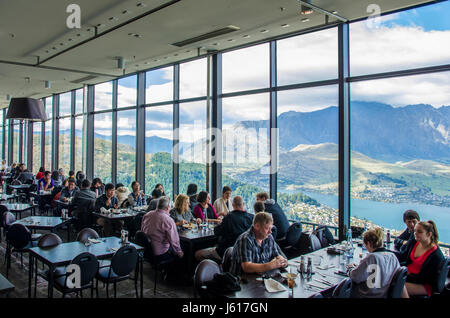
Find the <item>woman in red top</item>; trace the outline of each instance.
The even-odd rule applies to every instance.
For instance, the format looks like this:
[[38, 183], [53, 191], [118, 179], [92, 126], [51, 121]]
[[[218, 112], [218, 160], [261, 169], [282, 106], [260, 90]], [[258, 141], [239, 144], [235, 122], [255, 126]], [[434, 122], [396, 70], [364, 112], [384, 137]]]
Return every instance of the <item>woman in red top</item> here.
[[436, 285], [437, 274], [443, 257], [442, 253], [438, 247], [438, 234], [436, 226], [432, 220], [427, 222], [418, 222], [414, 229], [414, 237], [415, 239], [410, 242], [410, 247], [406, 255], [406, 264], [408, 268], [408, 274], [403, 296], [407, 298], [411, 295], [426, 295], [430, 296]]
[[[219, 223], [221, 222], [221, 218], [219, 218], [214, 208], [210, 203], [210, 197], [207, 191], [201, 191], [198, 195], [197, 200], [198, 204], [194, 207], [193, 213], [195, 217], [201, 219], [203, 222], [207, 216], [209, 222], [214, 223]], [[204, 211], [205, 211], [207, 215], [205, 215]]]
[[44, 167], [40, 167], [39, 171], [36, 176], [36, 180], [39, 180], [43, 178], [45, 169]]

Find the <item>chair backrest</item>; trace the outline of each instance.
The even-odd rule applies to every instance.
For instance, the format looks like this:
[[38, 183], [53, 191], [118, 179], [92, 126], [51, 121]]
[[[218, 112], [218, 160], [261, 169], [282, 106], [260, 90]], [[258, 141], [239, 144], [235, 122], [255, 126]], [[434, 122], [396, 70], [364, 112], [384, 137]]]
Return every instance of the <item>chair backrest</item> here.
[[111, 269], [119, 276], [125, 276], [130, 274], [133, 269], [135, 269], [138, 257], [138, 253], [135, 247], [131, 245], [124, 245], [116, 251], [111, 260]]
[[80, 242], [84, 243], [90, 239], [95, 239], [99, 238], [99, 234], [94, 230], [90, 228], [84, 228], [78, 233], [77, 238], [76, 240]]
[[337, 285], [333, 291], [332, 296], [332, 298], [350, 298], [352, 287], [352, 282], [351, 278], [346, 278], [346, 279], [342, 281]]
[[403, 266], [398, 268], [397, 269], [394, 274], [390, 285], [388, 290], [388, 294], [387, 297], [390, 298], [401, 298], [402, 293], [406, 280], [408, 271], [407, 267]]
[[324, 296], [319, 292], [309, 297], [310, 298], [322, 298], [323, 300]]
[[14, 248], [21, 249], [27, 246], [31, 241], [31, 234], [29, 230], [24, 225], [20, 224], [12, 224], [9, 228], [6, 237], [7, 240]]
[[8, 211], [3, 213], [3, 223], [5, 228], [8, 229], [10, 225], [16, 221], [14, 214]]
[[[77, 264], [80, 268], [80, 272], [81, 276], [80, 287], [82, 288], [92, 282], [97, 272], [99, 267], [99, 263], [95, 255], [85, 252], [76, 256], [71, 262], [71, 264]], [[67, 280], [68, 276], [66, 274], [66, 280], [64, 286], [67, 286]]]
[[322, 248], [327, 247], [333, 244], [335, 244], [335, 241], [331, 232], [327, 226], [321, 225], [313, 231], [313, 235], [314, 233], [318, 238], [321, 243]]
[[48, 248], [56, 246], [62, 243], [62, 240], [57, 234], [53, 233], [46, 233], [48, 234], [44, 234], [39, 240], [38, 243], [38, 247], [43, 248]]
[[233, 246], [232, 246], [228, 248], [227, 248], [223, 255], [222, 262], [222, 271], [225, 272], [229, 272], [231, 265], [231, 258], [233, 250]]
[[310, 242], [310, 247], [311, 251], [314, 251], [322, 248], [321, 242], [320, 241], [315, 234], [310, 234], [309, 238]]
[[275, 240], [277, 237], [277, 233], [278, 231], [276, 226], [274, 224], [272, 227], [272, 234], [271, 234]]
[[196, 268], [194, 276], [194, 287], [197, 293], [197, 294], [201, 294], [201, 290], [200, 292], [201, 287], [205, 282], [210, 281], [214, 279], [214, 275], [221, 272], [220, 269], [219, 265], [215, 262], [211, 260], [207, 259], [205, 259], [200, 262]]
[[153, 248], [151, 242], [151, 238], [147, 236], [144, 232], [140, 231], [137, 231], [134, 237], [134, 242], [138, 245], [144, 247], [144, 258], [150, 262], [154, 262], [154, 257]]
[[444, 289], [448, 273], [449, 273], [449, 264], [450, 260], [447, 256], [442, 262], [440, 267], [439, 272], [437, 288], [436, 292], [440, 294], [443, 290]]
[[13, 180], [12, 180], [10, 184], [13, 185], [21, 185], [22, 184], [19, 180], [15, 179]]
[[291, 224], [288, 229], [286, 236], [286, 242], [287, 246], [291, 246], [296, 244], [300, 238], [302, 231], [302, 226], [300, 222], [296, 222], [296, 223]]
[[125, 199], [121, 204], [120, 208], [128, 208], [130, 205], [128, 199]]

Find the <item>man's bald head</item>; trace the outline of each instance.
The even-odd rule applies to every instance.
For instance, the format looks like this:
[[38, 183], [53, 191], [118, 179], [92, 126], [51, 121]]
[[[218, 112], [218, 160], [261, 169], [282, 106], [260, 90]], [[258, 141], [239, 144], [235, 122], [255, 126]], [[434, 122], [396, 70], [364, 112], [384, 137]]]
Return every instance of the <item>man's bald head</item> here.
[[236, 196], [233, 198], [232, 205], [234, 210], [244, 210], [244, 201], [242, 197], [240, 196]]

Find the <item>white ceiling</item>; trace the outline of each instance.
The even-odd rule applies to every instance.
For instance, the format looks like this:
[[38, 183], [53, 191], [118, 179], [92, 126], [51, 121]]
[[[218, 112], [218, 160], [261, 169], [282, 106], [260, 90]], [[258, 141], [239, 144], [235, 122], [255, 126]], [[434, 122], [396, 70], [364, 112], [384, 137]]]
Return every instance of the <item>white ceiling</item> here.
[[[81, 29], [69, 29], [65, 22], [70, 13], [65, 12], [67, 7], [74, 0], [8, 0], [0, 2], [0, 107], [8, 107], [7, 94], [13, 97], [31, 97], [38, 98], [80, 87], [84, 84], [95, 84], [122, 75], [186, 59], [205, 54], [207, 50], [222, 50], [291, 33], [325, 24], [325, 14], [318, 12], [308, 15], [309, 22], [300, 21], [306, 16], [299, 15], [300, 3], [296, 0], [185, 0], [178, 1], [158, 0], [76, 0], [81, 9]], [[313, 4], [330, 12], [336, 11], [338, 15], [350, 21], [368, 16], [367, 8], [374, 0], [313, 0]], [[207, 33], [231, 25], [239, 27], [238, 31], [199, 42], [180, 48], [170, 44]], [[377, 0], [383, 13], [431, 1], [403, 0]], [[163, 5], [167, 6], [125, 25], [121, 24]], [[125, 57], [125, 70], [117, 69], [117, 57]], [[70, 83], [91, 75], [95, 78], [77, 83]], [[47, 80], [51, 81], [51, 89], [45, 89], [43, 83]], [[330, 16], [329, 23], [337, 23], [337, 19]], [[100, 36], [95, 37], [95, 25]], [[129, 34], [140, 34], [139, 38]], [[281, 26], [288, 23], [288, 27]]]

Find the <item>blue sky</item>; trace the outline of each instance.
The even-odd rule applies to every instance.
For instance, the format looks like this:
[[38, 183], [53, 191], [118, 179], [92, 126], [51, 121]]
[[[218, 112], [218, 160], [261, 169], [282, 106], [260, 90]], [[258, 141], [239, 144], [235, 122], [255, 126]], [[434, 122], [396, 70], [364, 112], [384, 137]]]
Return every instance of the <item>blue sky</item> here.
[[429, 31], [433, 30], [438, 31], [444, 31], [450, 29], [450, 1], [446, 1], [444, 2], [425, 6], [414, 9], [401, 12], [397, 15], [395, 19], [391, 20], [385, 22], [384, 25], [391, 27], [395, 25], [408, 26], [419, 26], [423, 27], [425, 31]]

